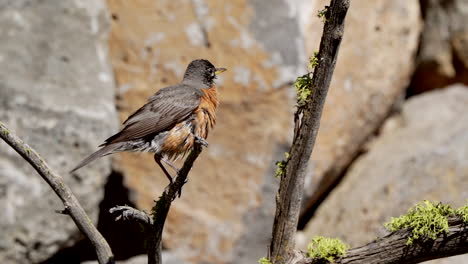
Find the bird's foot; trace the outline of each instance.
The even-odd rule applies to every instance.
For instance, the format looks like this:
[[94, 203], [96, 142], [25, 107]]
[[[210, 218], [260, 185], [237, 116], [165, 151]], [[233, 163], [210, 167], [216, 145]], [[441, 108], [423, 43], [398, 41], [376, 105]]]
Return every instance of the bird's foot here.
[[181, 195], [183, 186], [188, 182], [188, 179], [185, 179], [184, 183], [181, 185], [180, 186], [177, 192], [177, 193], [176, 197], [177, 195], [180, 199]]
[[166, 175], [166, 176], [169, 181], [169, 185], [172, 185], [174, 182], [173, 177], [171, 176]]
[[161, 161], [163, 161], [176, 171], [176, 176], [179, 172], [179, 168], [178, 170], [171, 162], [157, 154], [155, 154], [154, 159], [156, 162], [160, 167], [168, 179], [170, 183], [170, 185], [172, 185], [174, 181], [172, 176], [170, 175], [166, 169], [162, 164]]
[[195, 141], [196, 143], [200, 144], [205, 147], [208, 147], [209, 144], [208, 143], [205, 139], [197, 135], [194, 135]]

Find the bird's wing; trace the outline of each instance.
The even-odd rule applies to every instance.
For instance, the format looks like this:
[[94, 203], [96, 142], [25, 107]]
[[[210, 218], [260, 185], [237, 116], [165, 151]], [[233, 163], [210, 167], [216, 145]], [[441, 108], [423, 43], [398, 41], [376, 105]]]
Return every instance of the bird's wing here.
[[145, 137], [171, 128], [176, 124], [187, 118], [199, 105], [202, 93], [198, 90], [185, 85], [177, 85], [161, 89], [152, 96], [146, 104], [130, 116], [124, 123], [124, 128], [118, 133], [107, 139], [103, 145], [107, 145], [111, 144]]

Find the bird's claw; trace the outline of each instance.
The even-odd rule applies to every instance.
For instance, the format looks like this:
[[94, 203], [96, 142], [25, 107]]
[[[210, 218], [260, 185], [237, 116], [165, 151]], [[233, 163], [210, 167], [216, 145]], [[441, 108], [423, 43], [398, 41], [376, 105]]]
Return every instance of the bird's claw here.
[[177, 192], [176, 197], [177, 195], [179, 199], [181, 196], [183, 186], [188, 182], [188, 179], [185, 179], [184, 183], [181, 185]]
[[208, 147], [209, 144], [208, 143], [205, 139], [197, 135], [195, 135], [195, 142], [202, 145], [202, 146], [207, 147]]

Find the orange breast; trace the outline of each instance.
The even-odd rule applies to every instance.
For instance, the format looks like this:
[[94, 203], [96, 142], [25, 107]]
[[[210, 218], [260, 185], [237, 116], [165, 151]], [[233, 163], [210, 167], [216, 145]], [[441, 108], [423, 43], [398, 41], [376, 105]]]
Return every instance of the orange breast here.
[[162, 146], [162, 154], [166, 155], [170, 159], [177, 158], [180, 154], [184, 154], [189, 151], [192, 147], [194, 142], [194, 138], [192, 132], [192, 127], [193, 125], [189, 122], [181, 122], [171, 129], [166, 137]]
[[195, 133], [199, 136], [205, 139], [208, 137], [209, 130], [215, 125], [216, 121], [216, 109], [218, 105], [217, 91], [215, 85], [209, 89], [202, 89], [203, 95], [201, 99], [199, 107], [195, 111], [195, 123], [194, 121], [195, 129]]
[[181, 154], [185, 154], [193, 147], [194, 141], [194, 136], [192, 130], [197, 135], [206, 139], [211, 128], [215, 125], [216, 119], [216, 110], [218, 103], [216, 87], [214, 85], [211, 89], [202, 89], [203, 95], [201, 98], [199, 107], [194, 112], [194, 120], [182, 122], [173, 127], [169, 132], [162, 146], [162, 153], [170, 159], [176, 158]]

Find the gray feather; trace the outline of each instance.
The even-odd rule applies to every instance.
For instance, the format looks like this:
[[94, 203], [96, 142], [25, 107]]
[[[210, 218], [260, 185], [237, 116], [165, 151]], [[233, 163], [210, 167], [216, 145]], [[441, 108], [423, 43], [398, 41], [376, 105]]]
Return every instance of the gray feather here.
[[119, 144], [112, 144], [103, 147], [90, 155], [83, 160], [74, 168], [69, 172], [72, 173], [81, 168], [87, 165], [97, 159], [107, 155], [112, 154]]

